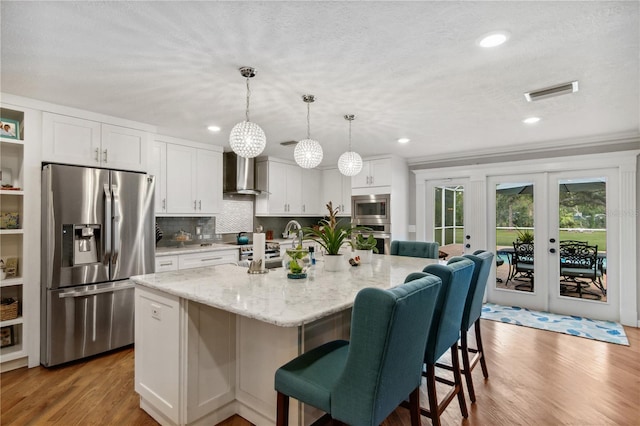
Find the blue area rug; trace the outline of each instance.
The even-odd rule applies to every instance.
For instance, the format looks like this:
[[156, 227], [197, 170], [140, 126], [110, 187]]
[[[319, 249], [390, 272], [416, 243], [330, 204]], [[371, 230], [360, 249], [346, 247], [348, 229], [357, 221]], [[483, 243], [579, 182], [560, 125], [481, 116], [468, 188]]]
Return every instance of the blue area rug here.
[[535, 311], [524, 308], [503, 306], [490, 303], [484, 303], [481, 317], [485, 319], [567, 334], [611, 343], [630, 346], [623, 327], [618, 323], [610, 321], [593, 320], [577, 316], [560, 315], [547, 312]]

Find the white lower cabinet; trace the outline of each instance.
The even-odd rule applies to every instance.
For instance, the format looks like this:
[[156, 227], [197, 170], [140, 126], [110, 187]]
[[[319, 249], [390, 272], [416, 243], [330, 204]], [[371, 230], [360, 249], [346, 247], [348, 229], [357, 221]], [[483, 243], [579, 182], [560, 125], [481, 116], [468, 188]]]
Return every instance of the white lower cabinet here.
[[178, 256], [164, 256], [160, 257], [156, 257], [155, 262], [155, 272], [166, 272], [171, 271], [178, 270]]
[[236, 349], [235, 338], [236, 318], [234, 314], [183, 299], [145, 287], [136, 286], [135, 350], [135, 390], [140, 396], [140, 406], [160, 423], [169, 425], [206, 424], [215, 424], [235, 414], [231, 403], [235, 400], [236, 378], [235, 357]]
[[237, 249], [221, 251], [216, 251], [201, 253], [186, 254], [178, 256], [178, 269], [187, 269], [211, 266], [237, 262], [239, 254]]

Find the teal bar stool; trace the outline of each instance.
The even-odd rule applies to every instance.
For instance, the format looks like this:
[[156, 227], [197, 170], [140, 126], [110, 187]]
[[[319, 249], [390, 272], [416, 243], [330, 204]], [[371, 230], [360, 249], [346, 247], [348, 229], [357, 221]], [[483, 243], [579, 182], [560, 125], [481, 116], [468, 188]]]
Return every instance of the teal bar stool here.
[[403, 241], [395, 240], [391, 242], [390, 253], [392, 255], [438, 259], [439, 257], [439, 244], [436, 242], [410, 241]]
[[411, 425], [420, 425], [419, 387], [425, 346], [442, 280], [433, 276], [426, 276], [411, 283], [388, 290], [365, 288], [357, 294], [353, 308], [350, 341], [332, 341], [303, 354], [279, 368], [275, 374], [275, 389], [277, 393], [277, 426], [288, 425], [289, 397], [323, 410], [336, 422], [342, 422], [351, 425], [378, 425], [402, 402], [409, 397], [411, 409]]
[[[458, 350], [458, 342], [465, 303], [474, 269], [474, 263], [470, 260], [464, 259], [449, 265], [432, 264], [424, 268], [422, 273], [418, 272], [410, 274], [405, 281], [410, 282], [423, 276], [434, 275], [442, 279], [442, 287], [436, 303], [436, 309], [428, 336], [424, 357], [425, 370], [423, 374], [426, 379], [429, 403], [429, 409], [420, 408], [421, 415], [431, 418], [433, 426], [441, 426], [440, 416], [452, 400], [457, 396], [462, 416], [467, 419], [468, 415], [462, 382]], [[449, 349], [451, 353], [453, 381], [441, 377], [437, 377], [435, 373], [436, 362]], [[446, 384], [451, 387], [440, 403], [436, 390], [436, 381]]]
[[[483, 299], [489, 275], [493, 264], [494, 253], [480, 250], [471, 255], [466, 254], [462, 256], [454, 257], [449, 260], [448, 264], [454, 263], [464, 259], [468, 259], [475, 263], [474, 272], [471, 281], [469, 292], [466, 299], [461, 326], [461, 333], [460, 346], [463, 366], [462, 373], [465, 377], [470, 400], [476, 402], [475, 392], [471, 373], [479, 361], [480, 362], [484, 378], [488, 379], [488, 372], [482, 343], [480, 321]], [[470, 348], [468, 345], [468, 331], [472, 326], [475, 328], [476, 348]], [[470, 360], [470, 354], [474, 355]], [[449, 366], [441, 366], [445, 369]]]

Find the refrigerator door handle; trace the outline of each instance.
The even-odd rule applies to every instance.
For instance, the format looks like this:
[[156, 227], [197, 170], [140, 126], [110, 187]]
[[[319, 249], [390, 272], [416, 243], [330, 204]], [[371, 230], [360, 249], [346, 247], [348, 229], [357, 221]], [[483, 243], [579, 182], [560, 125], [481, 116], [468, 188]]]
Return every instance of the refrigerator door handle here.
[[136, 287], [134, 283], [126, 283], [126, 284], [114, 286], [115, 287], [107, 287], [91, 290], [74, 291], [70, 291], [59, 293], [59, 298], [71, 298], [89, 296], [106, 293], [124, 290]]
[[104, 216], [104, 226], [105, 226], [103, 238], [104, 244], [104, 256], [103, 263], [107, 265], [109, 264], [111, 255], [111, 233], [112, 201], [112, 197], [110, 189], [108, 184], [104, 184], [105, 207]]
[[119, 213], [120, 211], [120, 199], [117, 185], [112, 185], [113, 207], [113, 247], [112, 264], [117, 263], [119, 253], [120, 243], [120, 222], [121, 218]]

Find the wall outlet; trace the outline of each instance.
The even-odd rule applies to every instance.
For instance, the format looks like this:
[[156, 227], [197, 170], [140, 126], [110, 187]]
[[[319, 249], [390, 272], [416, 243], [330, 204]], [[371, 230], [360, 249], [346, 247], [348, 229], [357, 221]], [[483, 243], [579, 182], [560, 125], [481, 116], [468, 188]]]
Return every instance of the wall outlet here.
[[161, 320], [161, 313], [162, 309], [161, 306], [153, 304], [151, 306], [151, 314], [152, 318], [154, 318], [158, 320]]
[[415, 233], [416, 231], [416, 225], [408, 225], [408, 227], [407, 231], [411, 233]]

